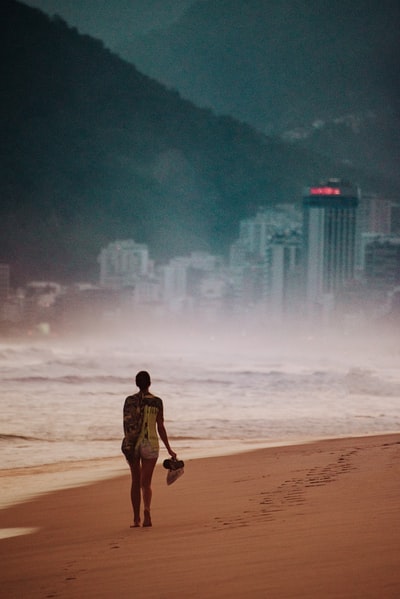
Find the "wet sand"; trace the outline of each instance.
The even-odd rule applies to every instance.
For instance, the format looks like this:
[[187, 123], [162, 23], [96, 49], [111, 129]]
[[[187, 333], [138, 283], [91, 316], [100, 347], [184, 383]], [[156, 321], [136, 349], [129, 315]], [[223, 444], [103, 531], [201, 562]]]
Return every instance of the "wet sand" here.
[[[398, 513], [400, 498], [400, 435], [379, 436], [321, 441], [302, 445], [270, 448], [229, 456], [186, 460], [185, 475], [169, 487], [165, 483], [166, 472], [159, 464], [155, 472], [153, 486], [152, 527], [130, 529], [129, 472], [118, 477], [46, 494], [0, 510], [0, 582], [1, 594], [5, 599], [65, 597], [165, 599], [188, 598], [305, 598], [397, 599], [400, 595], [400, 521]], [[116, 471], [120, 473], [121, 463], [116, 463]]]

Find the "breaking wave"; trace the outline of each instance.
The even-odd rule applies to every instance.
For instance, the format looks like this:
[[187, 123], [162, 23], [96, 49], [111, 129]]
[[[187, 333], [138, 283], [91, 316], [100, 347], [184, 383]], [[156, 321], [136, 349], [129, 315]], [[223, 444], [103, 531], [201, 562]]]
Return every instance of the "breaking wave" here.
[[249, 352], [235, 353], [229, 349], [216, 353], [196, 351], [193, 347], [190, 352], [162, 349], [145, 353], [140, 350], [134, 351], [131, 345], [115, 347], [90, 345], [87, 341], [86, 346], [67, 344], [12, 344], [0, 346], [1, 413], [0, 458], [5, 468], [53, 462], [120, 455], [120, 444], [122, 436], [122, 408], [125, 397], [135, 391], [134, 374], [140, 369], [150, 370], [153, 380], [152, 391], [164, 399], [165, 417], [169, 437], [180, 452], [206, 447], [218, 448], [254, 442], [271, 443], [329, 437], [358, 435], [400, 431], [400, 374], [394, 360], [381, 355], [337, 354], [330, 356], [316, 354], [312, 356], [266, 353], [259, 349]]

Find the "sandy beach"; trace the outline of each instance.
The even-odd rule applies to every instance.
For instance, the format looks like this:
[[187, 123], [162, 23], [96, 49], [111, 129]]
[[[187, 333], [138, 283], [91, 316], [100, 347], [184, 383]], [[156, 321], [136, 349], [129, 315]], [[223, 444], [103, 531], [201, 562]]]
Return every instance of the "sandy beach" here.
[[167, 486], [162, 465], [157, 466], [153, 483], [153, 528], [130, 529], [129, 471], [117, 477], [41, 495], [29, 501], [10, 506], [0, 511], [1, 540], [0, 581], [1, 595], [4, 599], [73, 597], [170, 599], [175, 598], [352, 598], [397, 599], [400, 595], [400, 521], [398, 512], [400, 496], [400, 434], [359, 438], [329, 440], [294, 446], [268, 448], [229, 456], [186, 460], [185, 475], [171, 486]]

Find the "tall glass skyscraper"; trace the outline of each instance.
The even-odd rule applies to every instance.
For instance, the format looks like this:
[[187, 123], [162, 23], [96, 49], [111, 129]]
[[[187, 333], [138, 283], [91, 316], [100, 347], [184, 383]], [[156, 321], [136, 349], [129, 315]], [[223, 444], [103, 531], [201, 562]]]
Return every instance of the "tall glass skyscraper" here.
[[304, 255], [304, 271], [306, 305], [308, 314], [317, 318], [333, 310], [337, 294], [342, 290], [346, 283], [354, 277], [356, 228], [356, 213], [359, 197], [357, 188], [347, 183], [335, 179], [321, 185], [308, 188], [303, 197]]

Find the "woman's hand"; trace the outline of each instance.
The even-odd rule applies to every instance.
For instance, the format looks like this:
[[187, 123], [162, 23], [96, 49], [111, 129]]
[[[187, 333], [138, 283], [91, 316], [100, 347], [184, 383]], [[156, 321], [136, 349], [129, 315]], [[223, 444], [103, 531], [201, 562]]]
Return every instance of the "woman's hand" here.
[[176, 460], [177, 458], [177, 454], [171, 449], [170, 448], [169, 453], [170, 455], [173, 460]]

